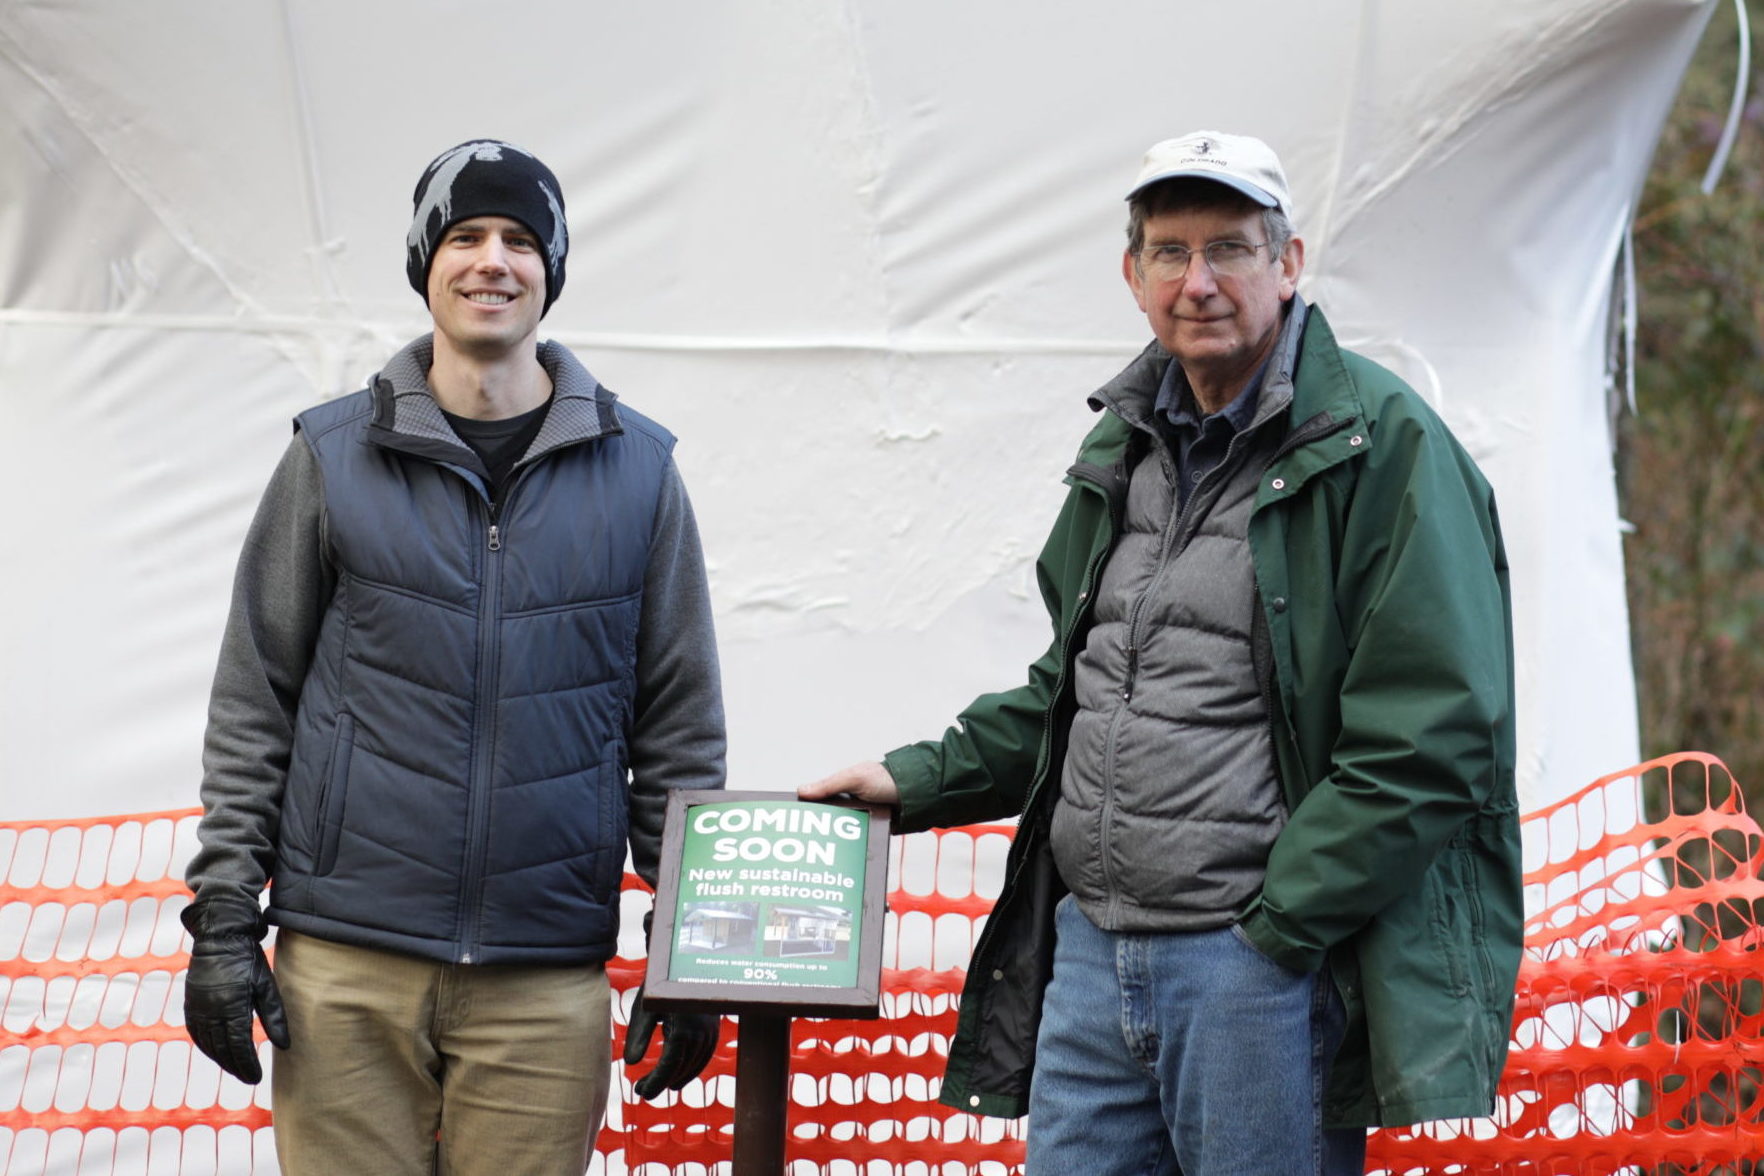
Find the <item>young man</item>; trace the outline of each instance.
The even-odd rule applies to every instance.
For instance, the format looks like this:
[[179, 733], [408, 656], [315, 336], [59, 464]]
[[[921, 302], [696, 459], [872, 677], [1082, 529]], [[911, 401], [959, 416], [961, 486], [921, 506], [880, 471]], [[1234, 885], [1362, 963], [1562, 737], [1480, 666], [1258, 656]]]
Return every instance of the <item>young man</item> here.
[[[563, 287], [568, 237], [560, 185], [540, 160], [507, 142], [471, 141], [441, 154], [421, 174], [407, 244], [409, 281], [428, 303], [435, 330], [404, 347], [363, 390], [303, 412], [244, 544], [214, 688], [205, 751], [200, 847], [186, 875], [195, 897], [183, 918], [194, 939], [185, 1016], [194, 1043], [236, 1078], [260, 1081], [252, 1014], [280, 1050], [272, 1072], [277, 1149], [287, 1173], [582, 1172], [609, 1088], [610, 994], [603, 963], [615, 953], [626, 846], [640, 875], [654, 881], [667, 791], [722, 786], [725, 736], [707, 583], [695, 522], [663, 428], [619, 403], [562, 345], [538, 340], [539, 321]], [[660, 1064], [637, 1087], [647, 1097], [691, 1080], [715, 1051], [716, 1018], [635, 1013], [628, 1052], [638, 1061], [658, 1020], [666, 1040]], [[259, 945], [267, 920], [279, 927], [274, 976]]]
[[1506, 1052], [1521, 931], [1508, 575], [1490, 488], [1436, 415], [1393, 374], [1338, 346], [1323, 316], [1296, 295], [1305, 249], [1293, 230], [1287, 182], [1274, 152], [1254, 138], [1198, 132], [1153, 146], [1132, 189], [1123, 275], [1156, 340], [1089, 402], [1102, 414], [1068, 473], [1069, 495], [1037, 567], [1056, 638], [1021, 687], [977, 699], [941, 740], [908, 746], [800, 789], [809, 798], [844, 792], [899, 807], [901, 831], [1021, 814], [1002, 893], [972, 958], [942, 1099], [981, 1114], [1029, 1115], [1029, 1176], [1360, 1174], [1367, 1127], [1488, 1113]]

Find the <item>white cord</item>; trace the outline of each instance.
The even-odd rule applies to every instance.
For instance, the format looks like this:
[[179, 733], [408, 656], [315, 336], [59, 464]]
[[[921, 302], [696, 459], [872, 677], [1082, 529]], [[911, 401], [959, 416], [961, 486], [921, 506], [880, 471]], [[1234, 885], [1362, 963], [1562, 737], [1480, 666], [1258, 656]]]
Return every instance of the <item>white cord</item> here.
[[1734, 91], [1727, 120], [1715, 152], [1702, 181], [1701, 190], [1706, 197], [1712, 193], [1729, 156], [1740, 126], [1749, 83], [1750, 71], [1750, 36], [1746, 0], [1735, 0], [1735, 9], [1738, 21], [1739, 65]]

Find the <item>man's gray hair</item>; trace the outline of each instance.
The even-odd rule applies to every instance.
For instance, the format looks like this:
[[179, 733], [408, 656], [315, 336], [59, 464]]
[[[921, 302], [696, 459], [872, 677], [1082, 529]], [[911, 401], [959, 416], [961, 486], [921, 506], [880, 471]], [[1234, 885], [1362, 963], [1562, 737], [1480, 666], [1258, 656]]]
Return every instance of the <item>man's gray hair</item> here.
[[1145, 222], [1148, 217], [1171, 213], [1222, 210], [1256, 211], [1261, 213], [1264, 231], [1272, 258], [1280, 257], [1296, 232], [1289, 218], [1277, 208], [1264, 208], [1248, 197], [1222, 184], [1206, 179], [1180, 178], [1154, 184], [1135, 194], [1129, 201], [1129, 220], [1127, 226], [1128, 250], [1137, 258], [1144, 246]]

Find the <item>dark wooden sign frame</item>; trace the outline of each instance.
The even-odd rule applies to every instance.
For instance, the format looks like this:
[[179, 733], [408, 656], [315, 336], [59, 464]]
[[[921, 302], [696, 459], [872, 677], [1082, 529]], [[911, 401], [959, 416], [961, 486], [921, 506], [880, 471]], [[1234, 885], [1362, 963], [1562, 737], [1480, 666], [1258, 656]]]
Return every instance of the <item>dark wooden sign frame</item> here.
[[[675, 790], [668, 797], [644, 991], [645, 1003], [658, 1010], [675, 1009], [735, 1015], [749, 1013], [797, 1016], [872, 1019], [880, 1016], [880, 987], [891, 813], [887, 808], [850, 800], [800, 801], [791, 793], [767, 791]], [[757, 802], [848, 809], [868, 817], [865, 821], [860, 909], [854, 926], [857, 981], [852, 987], [821, 987], [766, 981], [749, 983], [670, 978], [687, 838], [699, 836], [688, 829], [693, 808], [729, 802]]]

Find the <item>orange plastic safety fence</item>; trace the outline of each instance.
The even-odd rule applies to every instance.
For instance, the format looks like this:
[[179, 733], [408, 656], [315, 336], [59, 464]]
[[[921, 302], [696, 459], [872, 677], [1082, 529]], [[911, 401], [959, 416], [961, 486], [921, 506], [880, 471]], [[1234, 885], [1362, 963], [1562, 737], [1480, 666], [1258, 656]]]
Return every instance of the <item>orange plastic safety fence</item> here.
[[[1402, 1176], [1465, 1173], [1588, 1176], [1748, 1173], [1764, 1151], [1764, 987], [1754, 960], [1761, 884], [1759, 834], [1718, 760], [1687, 753], [1604, 778], [1574, 797], [1527, 817], [1527, 939], [1510, 1060], [1496, 1117], [1373, 1133], [1368, 1170]], [[193, 811], [0, 826], [0, 1171], [8, 1173], [275, 1173], [267, 1088], [239, 1085], [190, 1048], [181, 1029], [181, 987], [188, 943], [175, 916], [187, 898], [177, 879], [193, 843]], [[794, 1025], [788, 1153], [793, 1170], [836, 1174], [1003, 1173], [1021, 1168], [1022, 1124], [972, 1118], [935, 1102], [965, 965], [997, 887], [1010, 828], [982, 826], [894, 840], [881, 1020], [800, 1020]], [[705, 1077], [656, 1105], [635, 1099], [622, 1072], [592, 1172], [726, 1172], [731, 1141], [737, 1025], [730, 1023]], [[643, 961], [622, 956], [610, 965], [619, 1040]]]
[[1758, 918], [1764, 911], [1764, 864], [1758, 824], [1745, 813], [1738, 788], [1715, 757], [1685, 752], [1602, 778], [1571, 798], [1526, 816], [1527, 923], [1510, 1055], [1494, 1117], [1375, 1132], [1370, 1140], [1369, 1171], [1403, 1176], [1473, 1173], [1500, 1176], [1753, 1176], [1764, 1171], [1764, 945]]

